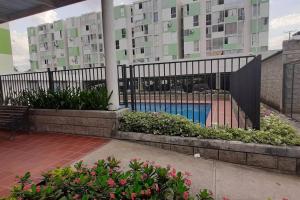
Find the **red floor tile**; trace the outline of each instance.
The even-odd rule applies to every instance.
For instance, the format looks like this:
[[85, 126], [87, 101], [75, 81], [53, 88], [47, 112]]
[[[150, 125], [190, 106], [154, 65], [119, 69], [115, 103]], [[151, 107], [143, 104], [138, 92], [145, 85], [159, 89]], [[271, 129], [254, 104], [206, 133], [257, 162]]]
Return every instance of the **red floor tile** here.
[[84, 156], [85, 155], [108, 142], [108, 140], [100, 138], [73, 135], [51, 134], [46, 133], [32, 134], [20, 134], [12, 141], [8, 140], [9, 133], [7, 132], [0, 131], [0, 197], [3, 197], [9, 194], [9, 190], [15, 183], [16, 179], [16, 175], [22, 175], [29, 170], [36, 180], [40, 177], [41, 173], [54, 168], [68, 165]]

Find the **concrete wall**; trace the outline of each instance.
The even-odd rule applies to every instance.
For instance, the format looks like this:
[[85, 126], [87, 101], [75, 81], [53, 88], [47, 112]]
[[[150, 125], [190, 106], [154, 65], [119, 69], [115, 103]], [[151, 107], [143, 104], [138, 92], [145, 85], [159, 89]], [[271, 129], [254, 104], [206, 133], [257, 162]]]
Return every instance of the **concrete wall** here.
[[30, 130], [37, 132], [52, 132], [59, 133], [76, 134], [97, 136], [104, 137], [112, 137], [116, 132], [118, 128], [118, 120], [127, 109], [123, 109], [118, 111], [102, 111], [70, 110], [65, 110], [43, 109], [31, 109], [29, 112], [29, 120], [31, 125]]
[[261, 77], [261, 101], [280, 111], [282, 111], [283, 107], [282, 98], [283, 90], [282, 85], [283, 87], [283, 69], [282, 54], [278, 54], [278, 55], [272, 57], [262, 62]]

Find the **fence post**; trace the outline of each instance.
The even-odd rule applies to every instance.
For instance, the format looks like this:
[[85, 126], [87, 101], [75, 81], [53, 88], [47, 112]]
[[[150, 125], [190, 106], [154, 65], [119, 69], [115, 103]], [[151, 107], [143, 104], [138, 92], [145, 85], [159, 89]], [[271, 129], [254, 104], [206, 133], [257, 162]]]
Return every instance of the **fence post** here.
[[294, 105], [293, 99], [294, 101], [293, 97], [294, 99], [294, 80], [295, 76], [294, 78], [295, 74], [295, 64], [293, 64], [292, 69], [292, 84], [291, 99], [291, 111], [290, 116], [292, 120], [293, 118], [293, 105], [294, 107], [293, 103]]
[[3, 91], [2, 80], [2, 76], [0, 76], [0, 93], [1, 91], [0, 98], [1, 103], [0, 101], [1, 105], [5, 104], [4, 103], [4, 98]]
[[50, 69], [49, 67], [47, 70], [48, 71], [48, 75], [49, 89], [50, 91], [54, 91], [54, 84], [53, 77], [53, 73]]
[[133, 73], [133, 66], [131, 65], [129, 65], [130, 73], [130, 78], [129, 76], [130, 80], [130, 87], [131, 103], [131, 108], [133, 112], [135, 109], [135, 95], [134, 97], [135, 93], [134, 81], [133, 76], [134, 78]]
[[122, 73], [123, 85], [124, 83], [123, 88], [123, 96], [124, 100], [123, 98], [126, 108], [128, 107], [128, 92], [127, 94], [128, 87], [128, 83], [126, 69], [126, 65], [122, 65]]

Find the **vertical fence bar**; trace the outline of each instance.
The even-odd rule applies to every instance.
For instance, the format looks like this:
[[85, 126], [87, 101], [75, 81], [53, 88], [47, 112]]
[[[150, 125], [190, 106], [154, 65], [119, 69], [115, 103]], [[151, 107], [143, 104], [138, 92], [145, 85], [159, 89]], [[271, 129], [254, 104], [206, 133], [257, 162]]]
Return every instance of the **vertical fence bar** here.
[[54, 86], [53, 77], [53, 73], [50, 69], [49, 67], [47, 72], [48, 72], [49, 89], [50, 91], [54, 91]]
[[135, 100], [134, 93], [134, 87], [133, 72], [133, 66], [131, 65], [129, 66], [130, 74], [130, 78], [129, 76], [130, 82], [130, 86], [131, 102], [131, 107], [132, 111], [135, 111], [135, 102], [134, 98]]
[[2, 106], [4, 102], [4, 98], [3, 94], [4, 92], [3, 91], [2, 80], [2, 76], [0, 76], [0, 102]]

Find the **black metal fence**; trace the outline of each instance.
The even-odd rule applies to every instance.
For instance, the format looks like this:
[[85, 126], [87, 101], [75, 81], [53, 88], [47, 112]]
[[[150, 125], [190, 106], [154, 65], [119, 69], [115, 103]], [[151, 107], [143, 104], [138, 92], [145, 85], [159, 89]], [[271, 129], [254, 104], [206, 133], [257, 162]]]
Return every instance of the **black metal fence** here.
[[[260, 69], [260, 58], [252, 56], [221, 58], [201, 60], [191, 60], [170, 62], [148, 63], [118, 66], [119, 88], [119, 94], [120, 104], [125, 107], [128, 107], [135, 111], [142, 111], [165, 112], [183, 115], [195, 122], [200, 123], [204, 126], [215, 126], [243, 127], [259, 128]], [[68, 88], [78, 88], [82, 90], [93, 86], [105, 84], [105, 67], [98, 67], [96, 68], [86, 68], [67, 70], [38, 72], [6, 75], [0, 76], [0, 89], [2, 93], [1, 97], [4, 102], [8, 104], [8, 99], [16, 97], [24, 90], [36, 90], [40, 88], [54, 90]]]
[[284, 65], [284, 69], [283, 88], [283, 112], [288, 116], [295, 120], [300, 121], [300, 61], [296, 61], [298, 62], [295, 62]]

